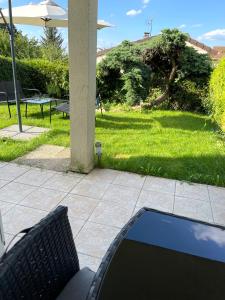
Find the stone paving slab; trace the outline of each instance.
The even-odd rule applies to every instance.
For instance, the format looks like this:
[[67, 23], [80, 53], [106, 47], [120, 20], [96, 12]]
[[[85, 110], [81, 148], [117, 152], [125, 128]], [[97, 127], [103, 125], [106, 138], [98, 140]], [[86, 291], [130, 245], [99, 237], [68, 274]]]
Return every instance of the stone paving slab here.
[[61, 172], [66, 172], [69, 170], [70, 166], [70, 149], [65, 147], [50, 145], [43, 145], [21, 157], [17, 158], [14, 162], [20, 164], [38, 168], [51, 170]]
[[30, 126], [23, 125], [23, 132], [21, 133], [20, 134], [18, 125], [11, 125], [11, 126], [4, 128], [0, 130], [0, 138], [10, 138], [15, 140], [24, 141], [28, 141], [33, 139], [39, 136], [44, 133], [49, 131], [51, 129], [45, 128]]
[[[22, 166], [15, 163], [6, 163], [0, 162], [0, 207], [3, 217], [3, 225], [7, 242], [22, 229], [32, 226], [58, 205], [69, 206], [69, 217], [75, 242], [77, 248], [81, 266], [88, 266], [96, 271], [104, 254], [117, 234], [130, 218], [140, 209], [144, 206], [196, 219], [218, 224], [225, 225], [225, 188], [221, 188], [148, 176], [142, 176], [125, 172], [103, 169], [96, 169], [88, 175], [82, 175], [74, 173], [57, 172], [50, 170], [45, 170], [30, 166]], [[50, 154], [54, 156], [55, 149], [51, 148]], [[60, 155], [61, 149], [57, 148]]]

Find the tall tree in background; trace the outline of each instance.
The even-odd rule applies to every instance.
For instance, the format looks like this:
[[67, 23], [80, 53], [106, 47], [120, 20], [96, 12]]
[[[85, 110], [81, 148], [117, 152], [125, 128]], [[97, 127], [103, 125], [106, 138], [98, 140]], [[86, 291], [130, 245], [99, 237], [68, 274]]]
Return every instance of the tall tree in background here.
[[61, 34], [58, 30], [57, 28], [53, 27], [49, 28], [47, 27], [45, 28], [44, 29], [44, 35], [41, 39], [42, 53], [44, 58], [50, 61], [61, 60], [65, 58], [65, 50], [63, 47], [63, 38]]

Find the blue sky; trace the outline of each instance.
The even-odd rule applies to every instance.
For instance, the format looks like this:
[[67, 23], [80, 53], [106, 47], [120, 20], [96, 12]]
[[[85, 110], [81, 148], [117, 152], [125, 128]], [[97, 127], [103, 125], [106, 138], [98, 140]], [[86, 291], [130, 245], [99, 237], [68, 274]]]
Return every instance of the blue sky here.
[[[99, 19], [107, 21], [114, 25], [114, 27], [100, 31], [98, 35], [98, 47], [105, 48], [113, 46], [119, 43], [124, 39], [135, 40], [142, 38], [144, 31], [148, 31], [148, 20], [153, 19], [153, 29], [152, 34], [158, 34], [164, 28], [172, 28], [177, 27], [188, 33], [193, 37], [211, 46], [220, 45], [225, 45], [225, 0], [149, 0], [99, 0]], [[22, 31], [30, 36], [36, 36], [38, 39], [42, 33], [42, 28], [38, 27], [22, 26], [18, 26]], [[31, 2], [30, 0], [12, 0], [14, 6], [19, 6]], [[59, 4], [66, 8], [67, 6], [67, 0], [54, 0]], [[0, 0], [0, 7], [7, 7], [7, 0]], [[65, 45], [67, 42], [67, 30], [63, 29], [61, 31], [65, 39]], [[33, 2], [38, 4], [39, 0]]]

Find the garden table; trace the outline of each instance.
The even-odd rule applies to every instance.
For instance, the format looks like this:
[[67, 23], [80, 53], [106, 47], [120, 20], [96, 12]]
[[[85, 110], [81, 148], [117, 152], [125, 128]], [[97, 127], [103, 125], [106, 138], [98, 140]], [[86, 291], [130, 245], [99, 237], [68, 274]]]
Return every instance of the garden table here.
[[127, 299], [132, 300], [159, 300], [163, 299], [172, 300], [198, 300], [202, 299], [219, 300], [225, 299], [225, 287], [224, 283], [225, 273], [225, 228], [173, 215], [152, 210], [145, 208], [140, 211], [122, 230], [110, 247], [98, 270], [89, 293], [88, 300], [123, 300]]
[[52, 102], [55, 102], [57, 104], [59, 102], [63, 101], [62, 99], [52, 98], [30, 98], [22, 101], [26, 104], [25, 115], [27, 119], [27, 116], [28, 104], [39, 105], [40, 105], [42, 117], [44, 118], [44, 105], [49, 104], [49, 112], [50, 122], [51, 124], [52, 110]]

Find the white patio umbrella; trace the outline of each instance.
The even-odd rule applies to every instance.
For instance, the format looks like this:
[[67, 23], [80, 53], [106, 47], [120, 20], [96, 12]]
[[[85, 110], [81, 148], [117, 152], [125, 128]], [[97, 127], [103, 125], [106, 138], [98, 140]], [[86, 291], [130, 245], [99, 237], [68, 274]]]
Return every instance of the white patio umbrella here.
[[[68, 11], [57, 4], [51, 0], [46, 0], [36, 4], [30, 4], [18, 7], [12, 8], [13, 23], [16, 24], [30, 25], [46, 27], [68, 27]], [[100, 20], [97, 25], [97, 29], [101, 29], [106, 27], [110, 27], [110, 24]], [[9, 10], [5, 8], [2, 12], [8, 22], [9, 16]], [[0, 23], [4, 22], [0, 16]]]
[[[17, 107], [17, 113], [18, 119], [19, 131], [22, 132], [22, 120], [20, 110], [20, 106], [19, 95], [17, 86], [16, 71], [15, 53], [14, 44], [14, 39], [13, 24], [18, 24], [38, 26], [47, 27], [68, 27], [68, 14], [67, 10], [63, 8], [51, 0], [47, 0], [43, 1], [38, 4], [30, 4], [18, 7], [12, 8], [11, 0], [8, 0], [8, 9], [0, 10], [0, 23], [6, 24], [10, 35], [11, 52], [12, 58], [13, 78], [15, 90], [15, 95]], [[97, 29], [100, 29], [112, 26], [104, 21], [98, 21], [97, 25]]]

